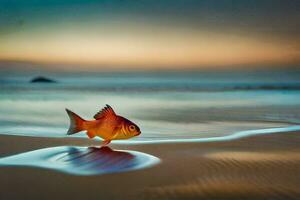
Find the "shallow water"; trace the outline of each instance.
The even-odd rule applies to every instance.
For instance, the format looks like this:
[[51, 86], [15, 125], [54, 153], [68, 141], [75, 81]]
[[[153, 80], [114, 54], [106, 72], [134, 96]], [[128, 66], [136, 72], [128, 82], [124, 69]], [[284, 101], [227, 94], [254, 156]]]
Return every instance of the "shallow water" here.
[[[65, 112], [65, 108], [72, 110], [88, 120], [106, 104], [110, 104], [118, 114], [124, 116], [137, 123], [143, 132], [140, 136], [128, 141], [151, 141], [175, 139], [192, 139], [218, 137], [224, 137], [240, 131], [252, 130], [287, 126], [300, 123], [300, 71], [254, 71], [252, 72], [192, 72], [152, 73], [133, 72], [123, 73], [90, 73], [74, 74], [47, 72], [42, 72], [47, 76], [59, 82], [54, 84], [35, 84], [29, 83], [30, 79], [38, 73], [28, 73], [0, 74], [0, 134], [26, 135], [43, 137], [65, 137], [69, 124], [68, 118]], [[71, 137], [87, 137], [83, 133]]]
[[130, 171], [145, 168], [159, 163], [159, 159], [151, 155], [136, 151], [131, 151], [113, 150], [108, 147], [103, 147], [99, 148], [93, 147], [79, 147], [65, 146], [63, 147], [55, 147], [40, 149], [15, 155], [6, 157], [0, 159], [0, 166], [27, 166], [39, 168], [44, 168], [75, 175], [96, 175]]
[[123, 143], [140, 144], [163, 143], [193, 143], [198, 142], [196, 143], [203, 142], [219, 142], [235, 140], [248, 137], [259, 135], [263, 135], [275, 133], [287, 133], [296, 131], [300, 131], [300, 127], [299, 125], [295, 125], [295, 126], [282, 127], [274, 128], [270, 128], [253, 130], [249, 130], [237, 132], [228, 135], [222, 136], [211, 137], [201, 138], [196, 138], [168, 139], [164, 139], [158, 140], [158, 139], [151, 141], [114, 141], [114, 143], [118, 143], [121, 144]]

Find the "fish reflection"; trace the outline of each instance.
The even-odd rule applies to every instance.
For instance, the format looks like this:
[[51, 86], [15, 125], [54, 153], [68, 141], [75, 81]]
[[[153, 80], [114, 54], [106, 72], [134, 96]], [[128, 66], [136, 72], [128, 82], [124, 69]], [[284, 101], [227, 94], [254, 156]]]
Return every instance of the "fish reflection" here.
[[140, 160], [135, 158], [137, 157], [131, 153], [120, 151], [115, 151], [108, 147], [97, 148], [95, 147], [90, 147], [85, 150], [80, 149], [71, 147], [66, 155], [59, 157], [56, 161], [63, 163], [84, 171], [88, 171], [97, 173], [97, 171], [106, 172], [115, 172], [122, 171], [133, 168], [139, 164]]
[[151, 166], [159, 162], [159, 159], [151, 155], [142, 152], [132, 151], [114, 150], [105, 146], [100, 148], [94, 147], [57, 147], [41, 149], [11, 156], [0, 159], [0, 166], [30, 166], [51, 169], [70, 174], [79, 175], [95, 175], [128, 171], [140, 169]]

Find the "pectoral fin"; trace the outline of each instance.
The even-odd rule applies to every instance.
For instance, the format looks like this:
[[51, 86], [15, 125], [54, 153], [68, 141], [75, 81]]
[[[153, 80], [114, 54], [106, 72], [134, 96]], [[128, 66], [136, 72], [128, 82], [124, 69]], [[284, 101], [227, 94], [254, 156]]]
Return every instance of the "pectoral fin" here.
[[112, 140], [107, 140], [103, 141], [103, 142], [101, 146], [105, 146], [109, 144], [111, 141]]
[[93, 131], [87, 131], [87, 133], [86, 133], [90, 139], [94, 138], [95, 137], [95, 133], [94, 135]]

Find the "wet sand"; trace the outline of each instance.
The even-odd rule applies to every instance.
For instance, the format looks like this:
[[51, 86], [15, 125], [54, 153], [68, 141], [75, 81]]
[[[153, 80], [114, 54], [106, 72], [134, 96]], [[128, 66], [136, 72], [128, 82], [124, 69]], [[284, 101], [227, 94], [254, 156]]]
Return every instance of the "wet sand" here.
[[[128, 162], [127, 158], [133, 158], [125, 152], [139, 152], [159, 158], [159, 163], [127, 171], [110, 172], [99, 175], [76, 175], [55, 170], [28, 166], [1, 166], [0, 171], [1, 188], [0, 199], [116, 199], [230, 199], [300, 199], [300, 131], [293, 131], [251, 136], [232, 140], [208, 142], [189, 142], [141, 144], [114, 144], [110, 146], [114, 154], [121, 150], [128, 156], [122, 157], [122, 162]], [[21, 155], [20, 153], [43, 149], [60, 146], [77, 148], [98, 145], [98, 141], [78, 138], [46, 138], [0, 135], [0, 154], [1, 158], [9, 156]], [[82, 153], [71, 158], [77, 160], [79, 164], [93, 163], [92, 161], [95, 157], [88, 155], [87, 159], [82, 159]], [[99, 161], [103, 169], [102, 163], [109, 161], [111, 165], [106, 165], [106, 170], [120, 161], [112, 160], [117, 156], [108, 156], [106, 160], [100, 157]], [[68, 163], [70, 159], [63, 160]]]

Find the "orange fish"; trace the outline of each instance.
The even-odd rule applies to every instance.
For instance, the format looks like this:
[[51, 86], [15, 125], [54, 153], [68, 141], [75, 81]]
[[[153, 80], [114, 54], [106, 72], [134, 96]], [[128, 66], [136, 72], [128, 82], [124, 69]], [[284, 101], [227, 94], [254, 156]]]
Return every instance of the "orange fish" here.
[[116, 114], [112, 108], [108, 104], [104, 108], [94, 115], [94, 120], [85, 120], [70, 110], [66, 109], [68, 115], [70, 119], [70, 126], [67, 134], [70, 135], [77, 133], [81, 131], [87, 131], [88, 138], [93, 138], [96, 136], [100, 137], [104, 140], [103, 145], [109, 144], [111, 140], [128, 139], [137, 136], [141, 134], [140, 128], [136, 124], [125, 118]]

